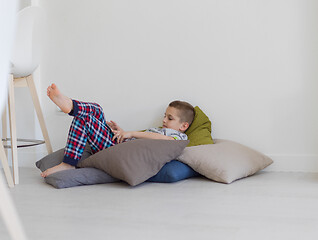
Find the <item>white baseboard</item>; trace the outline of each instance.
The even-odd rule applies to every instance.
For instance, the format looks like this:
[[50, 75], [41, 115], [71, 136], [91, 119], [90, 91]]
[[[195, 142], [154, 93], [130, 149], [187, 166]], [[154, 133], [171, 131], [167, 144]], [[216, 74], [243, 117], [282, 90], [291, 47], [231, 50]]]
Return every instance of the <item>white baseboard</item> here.
[[318, 155], [272, 155], [268, 154], [269, 157], [275, 162], [265, 169], [263, 170], [268, 171], [272, 171], [293, 172], [318, 172]]
[[[274, 163], [263, 170], [265, 171], [270, 171], [293, 172], [318, 172], [318, 155], [274, 155], [266, 154], [273, 159]], [[26, 149], [19, 149], [18, 153], [19, 163], [19, 167], [35, 167], [35, 162], [39, 160], [43, 157], [47, 155], [45, 148], [39, 149], [36, 151], [31, 151]], [[11, 167], [11, 161], [9, 158], [9, 164]], [[2, 167], [0, 162], [1, 169]]]

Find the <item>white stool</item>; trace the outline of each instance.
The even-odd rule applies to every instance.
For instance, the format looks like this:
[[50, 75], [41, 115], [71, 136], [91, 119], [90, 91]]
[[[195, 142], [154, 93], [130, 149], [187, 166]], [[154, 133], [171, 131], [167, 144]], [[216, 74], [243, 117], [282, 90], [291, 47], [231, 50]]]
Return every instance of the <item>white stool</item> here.
[[[48, 153], [52, 153], [52, 149], [39, 101], [32, 75], [40, 63], [41, 49], [41, 44], [44, 33], [44, 16], [43, 9], [39, 7], [27, 7], [18, 12], [17, 17], [15, 38], [13, 44], [13, 50], [11, 58], [12, 68], [8, 83], [9, 93], [8, 107], [9, 111], [10, 139], [7, 136], [6, 110], [4, 112], [2, 120], [3, 136], [5, 142], [11, 141], [11, 145], [6, 147], [11, 147], [12, 159], [13, 178], [15, 184], [19, 184], [18, 163], [17, 148], [36, 145], [43, 143], [45, 143], [47, 148]], [[14, 89], [16, 87], [28, 87], [30, 91], [36, 112], [40, 125], [44, 139], [44, 141], [22, 139], [24, 142], [28, 142], [28, 144], [18, 145], [18, 141], [21, 139], [17, 139], [16, 126], [15, 104]], [[2, 146], [2, 141], [0, 141], [0, 142]]]
[[[6, 117], [4, 113], [2, 118], [3, 124], [3, 142], [11, 141], [11, 145], [3, 145], [6, 147], [10, 147], [12, 154], [12, 164], [14, 184], [19, 184], [19, 174], [18, 163], [17, 148], [22, 147], [26, 147], [33, 146], [45, 143], [48, 153], [52, 153], [52, 148], [48, 134], [40, 104], [37, 93], [34, 83], [32, 75], [24, 77], [20, 77], [16, 78], [11, 74], [9, 80], [9, 98], [8, 102], [9, 116], [9, 121], [11, 137], [9, 139], [6, 135]], [[28, 87], [30, 91], [33, 102], [40, 125], [44, 140], [22, 139], [17, 139], [16, 124], [15, 103], [14, 88], [17, 87]], [[24, 144], [18, 145], [18, 141], [24, 142]]]

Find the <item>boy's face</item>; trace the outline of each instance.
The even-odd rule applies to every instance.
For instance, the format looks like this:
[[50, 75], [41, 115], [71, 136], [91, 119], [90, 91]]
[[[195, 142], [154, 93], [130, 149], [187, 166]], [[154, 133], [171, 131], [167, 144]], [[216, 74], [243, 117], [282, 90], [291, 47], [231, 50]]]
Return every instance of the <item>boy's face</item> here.
[[163, 128], [168, 128], [173, 129], [178, 131], [183, 132], [188, 128], [189, 124], [185, 122], [181, 122], [179, 115], [179, 110], [173, 107], [168, 107], [166, 110], [163, 120]]

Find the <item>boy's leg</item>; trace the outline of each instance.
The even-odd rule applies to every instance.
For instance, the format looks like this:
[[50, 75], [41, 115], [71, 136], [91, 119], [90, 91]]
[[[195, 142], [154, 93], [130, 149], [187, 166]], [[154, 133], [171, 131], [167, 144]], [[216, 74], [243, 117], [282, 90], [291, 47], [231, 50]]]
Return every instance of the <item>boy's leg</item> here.
[[[75, 129], [79, 132], [72, 133], [73, 136], [77, 135], [82, 136], [81, 130], [85, 136], [83, 141], [76, 142], [75, 141], [75, 145], [79, 148], [75, 149], [79, 153], [75, 153], [76, 157], [70, 161], [74, 164], [78, 162], [73, 160], [80, 160], [82, 153], [83, 142], [86, 143], [87, 139], [91, 145], [93, 152], [96, 152], [113, 145], [117, 143], [112, 140], [113, 134], [111, 130], [105, 121], [104, 117], [103, 112], [100, 106], [95, 104], [91, 105], [86, 103], [82, 105], [77, 104], [74, 108], [73, 103], [74, 101], [60, 93], [60, 92], [56, 85], [52, 83], [47, 90], [47, 94], [54, 103], [61, 108], [62, 111], [71, 115], [78, 115], [77, 118], [82, 118], [83, 121], [82, 124], [76, 124], [86, 127], [78, 127]], [[75, 168], [75, 165], [71, 165], [63, 161], [62, 163], [52, 168], [48, 169], [41, 174], [42, 177], [45, 177], [55, 172], [72, 168]], [[70, 143], [70, 146], [74, 144]], [[105, 135], [107, 137], [102, 137]]]
[[72, 100], [68, 97], [62, 94], [59, 90], [57, 86], [54, 83], [48, 87], [47, 90], [47, 96], [61, 109], [64, 113], [68, 113], [73, 109]]
[[64, 154], [64, 160], [63, 162], [71, 165], [76, 166], [78, 162], [81, 158], [83, 152], [87, 141], [91, 147], [93, 154], [103, 149], [107, 148], [116, 144], [116, 142], [112, 140], [113, 136], [114, 136], [112, 131], [106, 123], [102, 108], [98, 104], [94, 103], [89, 103], [73, 100], [73, 110], [68, 114], [74, 116], [74, 118], [70, 128], [67, 143]]

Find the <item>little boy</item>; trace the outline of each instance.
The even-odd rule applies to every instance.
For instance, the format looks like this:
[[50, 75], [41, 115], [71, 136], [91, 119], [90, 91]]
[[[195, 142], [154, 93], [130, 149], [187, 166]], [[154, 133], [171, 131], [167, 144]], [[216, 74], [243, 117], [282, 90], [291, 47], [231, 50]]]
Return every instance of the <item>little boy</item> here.
[[137, 138], [152, 139], [175, 140], [187, 140], [187, 136], [184, 132], [188, 129], [194, 118], [194, 110], [193, 106], [186, 102], [180, 101], [174, 101], [170, 103], [166, 110], [163, 120], [163, 124], [162, 128], [150, 128], [144, 132], [132, 131], [125, 131], [112, 121], [106, 122], [104, 118], [104, 114], [102, 109], [97, 103], [90, 103], [73, 100], [61, 93], [54, 83], [47, 88], [47, 94], [52, 101], [64, 112], [74, 117], [69, 132], [67, 142], [64, 153], [64, 159], [62, 163], [58, 165], [48, 169], [41, 174], [42, 177], [46, 177], [51, 174], [60, 171], [75, 168], [82, 155], [87, 141], [88, 141], [93, 153], [97, 152], [120, 143], [127, 140]]

